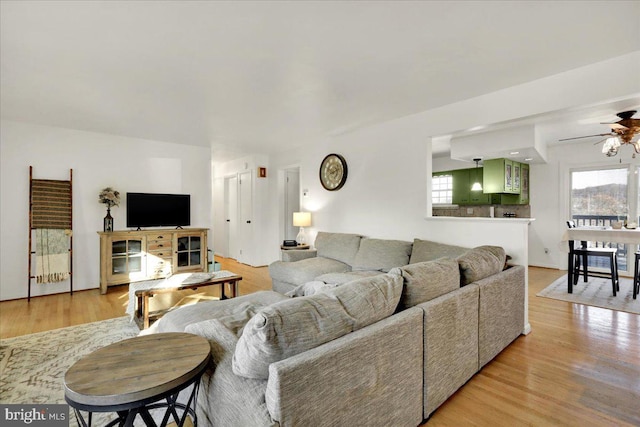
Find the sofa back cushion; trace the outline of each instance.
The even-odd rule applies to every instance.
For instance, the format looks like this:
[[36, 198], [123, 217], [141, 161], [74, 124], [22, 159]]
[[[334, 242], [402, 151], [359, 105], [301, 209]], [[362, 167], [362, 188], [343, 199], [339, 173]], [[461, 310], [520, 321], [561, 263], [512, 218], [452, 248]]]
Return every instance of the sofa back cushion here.
[[440, 243], [426, 240], [414, 239], [412, 252], [410, 259], [411, 264], [420, 262], [431, 261], [444, 257], [449, 257], [454, 259], [463, 254], [471, 248], [468, 248]]
[[362, 238], [360, 246], [355, 258], [352, 268], [353, 270], [382, 271], [386, 272], [395, 267], [403, 266], [408, 264], [412, 249], [412, 243], [407, 241], [366, 238]]
[[411, 264], [395, 269], [393, 269], [389, 272], [399, 274], [403, 277], [404, 285], [401, 300], [399, 305], [399, 309], [405, 309], [433, 299], [460, 288], [460, 278], [458, 262], [454, 259], [450, 258], [441, 258], [436, 260]]
[[506, 252], [502, 247], [485, 245], [474, 248], [457, 258], [460, 268], [460, 285], [464, 286], [498, 273], [504, 269], [506, 258]]
[[352, 265], [359, 248], [362, 236], [354, 234], [338, 233], [318, 232], [314, 245], [317, 251], [317, 256], [328, 258], [340, 261], [350, 266]]
[[267, 379], [270, 364], [311, 349], [392, 315], [396, 309], [402, 292], [403, 282], [400, 276], [392, 274], [385, 274], [361, 279], [312, 295], [281, 301], [261, 310], [247, 323], [236, 347], [233, 359], [233, 372], [246, 378]]

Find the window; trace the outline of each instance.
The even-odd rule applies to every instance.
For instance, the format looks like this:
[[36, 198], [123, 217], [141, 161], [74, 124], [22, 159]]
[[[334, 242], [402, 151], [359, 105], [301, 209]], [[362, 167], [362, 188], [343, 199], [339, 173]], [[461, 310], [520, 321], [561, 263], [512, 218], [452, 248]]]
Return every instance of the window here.
[[432, 178], [432, 204], [452, 204], [453, 182], [452, 175], [434, 175]]
[[628, 196], [628, 186], [627, 182], [628, 168], [612, 168], [607, 169], [575, 170], [571, 172], [571, 217], [576, 220], [578, 225], [599, 225], [608, 226], [619, 218], [624, 220], [629, 215]]
[[[628, 183], [629, 169], [625, 167], [609, 168], [571, 170], [571, 217], [578, 226], [611, 226], [612, 222], [627, 220], [633, 222], [635, 207], [629, 206], [629, 187]], [[603, 242], [589, 242], [589, 246], [608, 247], [618, 247], [618, 266], [620, 271], [627, 271], [628, 260], [626, 246], [622, 244]], [[589, 259], [589, 266], [609, 269], [608, 260], [594, 257]]]

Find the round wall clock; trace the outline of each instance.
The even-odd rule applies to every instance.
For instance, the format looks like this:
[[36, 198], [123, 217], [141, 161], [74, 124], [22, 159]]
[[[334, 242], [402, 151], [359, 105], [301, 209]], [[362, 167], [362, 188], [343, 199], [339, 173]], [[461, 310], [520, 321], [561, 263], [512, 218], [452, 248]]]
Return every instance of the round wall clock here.
[[348, 172], [346, 160], [341, 155], [337, 154], [328, 154], [323, 160], [320, 166], [319, 173], [320, 182], [325, 189], [329, 191], [335, 191], [340, 189], [346, 181]]

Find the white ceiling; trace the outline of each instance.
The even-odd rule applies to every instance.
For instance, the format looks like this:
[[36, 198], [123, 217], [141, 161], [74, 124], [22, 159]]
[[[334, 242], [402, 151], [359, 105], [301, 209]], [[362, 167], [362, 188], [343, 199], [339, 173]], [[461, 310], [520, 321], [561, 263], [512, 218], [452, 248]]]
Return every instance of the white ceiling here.
[[[2, 118], [163, 141], [213, 147], [222, 159], [243, 152], [267, 153], [308, 143], [373, 123], [398, 118], [640, 50], [640, 1], [514, 1], [336, 2], [76, 1], [1, 1], [0, 12], [0, 93]], [[588, 115], [617, 112], [620, 105], [608, 105]], [[546, 116], [549, 127], [556, 120]]]

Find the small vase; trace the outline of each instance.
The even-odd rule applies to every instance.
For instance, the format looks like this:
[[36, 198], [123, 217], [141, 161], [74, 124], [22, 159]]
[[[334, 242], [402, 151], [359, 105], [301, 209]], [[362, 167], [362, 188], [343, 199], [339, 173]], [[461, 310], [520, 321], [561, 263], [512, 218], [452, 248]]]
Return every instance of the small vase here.
[[107, 214], [104, 219], [103, 222], [103, 227], [105, 232], [112, 232], [113, 230], [113, 218], [110, 214], [110, 207], [108, 207], [107, 210]]

